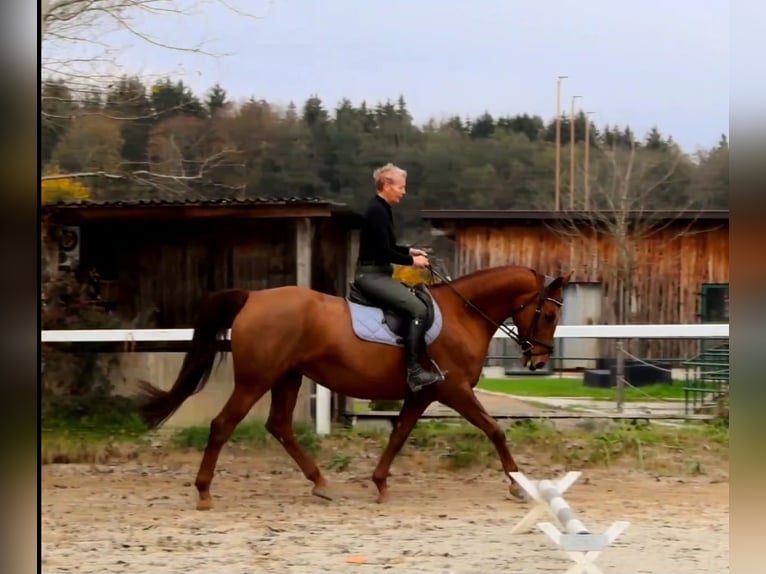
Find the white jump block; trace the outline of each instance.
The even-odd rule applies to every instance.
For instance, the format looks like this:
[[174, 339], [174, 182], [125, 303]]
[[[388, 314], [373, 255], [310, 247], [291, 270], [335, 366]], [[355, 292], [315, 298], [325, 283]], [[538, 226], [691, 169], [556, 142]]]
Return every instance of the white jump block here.
[[[522, 487], [536, 503], [511, 531], [511, 534], [530, 531], [534, 523], [552, 542], [570, 557], [575, 563], [565, 574], [601, 574], [601, 571], [594, 563], [603, 550], [614, 542], [621, 533], [629, 526], [629, 522], [621, 521], [615, 522], [602, 534], [592, 533], [576, 516], [562, 495], [581, 476], [580, 472], [570, 471], [560, 479], [532, 481], [519, 472], [508, 473], [510, 477]], [[548, 514], [565, 532], [561, 532], [552, 522], [536, 522], [543, 514]]]
[[[533, 526], [542, 515], [547, 514], [558, 523], [559, 519], [555, 512], [542, 497], [537, 485], [538, 482], [529, 480], [526, 476], [519, 472], [513, 472], [508, 475], [524, 489], [524, 490], [536, 503], [529, 511], [511, 531], [511, 534], [513, 534], [531, 531]], [[572, 486], [581, 475], [580, 471], [570, 471], [560, 479], [552, 481], [547, 481], [552, 483], [558, 493], [562, 494]]]

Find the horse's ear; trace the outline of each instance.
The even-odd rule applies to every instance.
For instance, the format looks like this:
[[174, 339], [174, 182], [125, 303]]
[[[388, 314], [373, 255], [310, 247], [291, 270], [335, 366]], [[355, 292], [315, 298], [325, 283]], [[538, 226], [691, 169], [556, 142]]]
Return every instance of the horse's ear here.
[[568, 284], [570, 279], [574, 272], [575, 271], [570, 271], [569, 273], [562, 276], [557, 277], [550, 283], [548, 287], [548, 291], [553, 292], [564, 288]]

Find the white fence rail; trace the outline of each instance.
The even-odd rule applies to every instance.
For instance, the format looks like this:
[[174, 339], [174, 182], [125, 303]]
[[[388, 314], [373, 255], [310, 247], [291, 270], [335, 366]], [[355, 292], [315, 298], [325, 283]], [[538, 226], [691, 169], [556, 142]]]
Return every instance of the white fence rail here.
[[[659, 339], [702, 339], [706, 338], [721, 339], [729, 337], [729, 324], [681, 324], [649, 325], [638, 324], [634, 325], [561, 325], [556, 328], [555, 339], [577, 338], [642, 339], [650, 338]], [[89, 330], [41, 330], [41, 343], [63, 343], [154, 342], [158, 343], [192, 341], [193, 329], [93, 329]], [[316, 384], [315, 417], [316, 430], [318, 434], [329, 434], [331, 425], [331, 394], [328, 388]], [[508, 338], [505, 333], [498, 331], [493, 338]]]
[[[702, 338], [729, 338], [729, 324], [679, 324], [653, 325], [635, 324], [633, 325], [561, 325], [557, 327], [555, 338], [563, 339], [570, 338], [604, 338], [608, 339], [655, 338], [697, 339]], [[91, 329], [89, 330], [53, 330], [41, 331], [41, 343], [153, 342], [179, 342], [192, 341], [193, 329]], [[506, 334], [498, 330], [493, 338], [507, 338]], [[225, 336], [229, 338], [229, 331]]]

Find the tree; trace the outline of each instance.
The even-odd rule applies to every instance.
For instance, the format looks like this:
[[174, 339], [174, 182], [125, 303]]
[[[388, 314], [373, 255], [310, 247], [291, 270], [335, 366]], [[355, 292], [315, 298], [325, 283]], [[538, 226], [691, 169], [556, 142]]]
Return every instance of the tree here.
[[[193, 40], [187, 45], [172, 45], [149, 33], [146, 28], [147, 19], [157, 22], [165, 21], [167, 25], [178, 25], [179, 18], [193, 18], [199, 14], [192, 11], [192, 6], [180, 0], [42, 0], [40, 6], [42, 53], [41, 69], [43, 77], [56, 77], [64, 79], [72, 90], [75, 85], [87, 92], [92, 85], [113, 79], [111, 69], [115, 63], [116, 49], [111, 42], [115, 34], [127, 33], [149, 45], [161, 48], [203, 54], [212, 54], [204, 49], [204, 43]], [[237, 7], [231, 0], [198, 0], [198, 6], [217, 4], [245, 17], [258, 17]]]
[[[88, 172], [111, 172], [118, 169], [122, 160], [121, 155], [123, 144], [120, 122], [111, 118], [95, 115], [78, 115], [71, 122], [69, 128], [57, 145], [53, 154], [53, 160], [64, 172], [74, 174]], [[44, 180], [55, 179], [49, 176], [43, 176]]]
[[727, 137], [722, 134], [718, 146], [710, 150], [699, 152], [697, 158], [698, 166], [691, 179], [688, 190], [689, 196], [693, 198], [698, 205], [718, 209], [728, 209], [729, 169], [729, 146]]
[[139, 77], [131, 77], [123, 76], [107, 93], [103, 112], [109, 116], [120, 120], [123, 142], [122, 157], [125, 162], [137, 168], [146, 167], [146, 150], [149, 134], [154, 118], [154, 109], [148, 97], [146, 87]]
[[[574, 209], [564, 212], [551, 227], [570, 241], [572, 249], [587, 250], [590, 258], [597, 261], [604, 275], [603, 282], [613, 285], [605, 297], [608, 302], [607, 323], [628, 324], [632, 319], [632, 307], [636, 297], [634, 281], [639, 273], [651, 275], [651, 269], [641, 268], [648, 263], [642, 258], [641, 253], [649, 239], [662, 233], [663, 241], [673, 241], [688, 233], [693, 219], [688, 215], [692, 202], [685, 197], [668, 200], [669, 191], [679, 175], [689, 170], [689, 160], [676, 145], [667, 144], [663, 150], [641, 148], [628, 134], [629, 145], [625, 147], [624, 140], [613, 138], [610, 146], [597, 146], [594, 161], [584, 186], [590, 192], [574, 198]], [[605, 244], [611, 246], [605, 251], [600, 250]]]
[[227, 92], [217, 83], [209, 90], [205, 104], [208, 113], [212, 118], [227, 106]]
[[219, 133], [204, 119], [189, 115], [177, 115], [169, 118], [155, 125], [149, 136], [147, 152], [150, 169], [145, 171], [137, 171], [133, 174], [140, 183], [151, 186], [169, 196], [211, 194], [213, 189], [222, 187], [234, 193], [241, 193], [245, 186], [241, 182], [233, 185], [219, 181], [216, 177], [216, 169], [241, 165], [238, 153], [229, 139]]
[[90, 190], [84, 185], [72, 179], [60, 179], [62, 180], [49, 181], [43, 182], [41, 186], [41, 203], [54, 203], [60, 201], [80, 201], [90, 199]]
[[[138, 84], [115, 76], [114, 69], [118, 68], [115, 35], [127, 33], [156, 48], [204, 54], [212, 54], [204, 49], [204, 43], [193, 39], [186, 45], [172, 45], [147, 32], [147, 21], [155, 24], [164, 20], [177, 26], [179, 18], [193, 18], [198, 15], [183, 0], [41, 0], [41, 76], [50, 88], [42, 92], [41, 110], [44, 130], [43, 158], [57, 145], [57, 135], [76, 112], [86, 111], [122, 120], [125, 151], [124, 158], [135, 164], [142, 161], [148, 133], [147, 116], [158, 114], [157, 104], [161, 103], [160, 111], [200, 116], [207, 113], [203, 105], [178, 83], [174, 85], [161, 84], [158, 91], [162, 96], [174, 90], [180, 93], [172, 108], [168, 107], [168, 99], [158, 102], [155, 94], [154, 108], [150, 113]], [[98, 176], [114, 179], [126, 179], [148, 174], [146, 169], [123, 165], [118, 169], [77, 173], [79, 177]], [[257, 17], [236, 7], [231, 0], [198, 0], [202, 6], [218, 4], [245, 17]], [[76, 174], [66, 172], [48, 173], [43, 180], [68, 179]], [[110, 102], [108, 95], [105, 107], [101, 105], [101, 96], [109, 87], [116, 86]], [[128, 118], [126, 95], [138, 115]], [[55, 89], [55, 82], [66, 84], [67, 92]], [[135, 128], [126, 126], [131, 119], [141, 122]], [[217, 158], [211, 157], [207, 163], [212, 164]]]
[[182, 81], [172, 82], [169, 77], [154, 84], [151, 89], [151, 101], [155, 114], [160, 121], [180, 115], [201, 118], [207, 117], [207, 111], [205, 106]]
[[[673, 142], [663, 141], [656, 130], [649, 134], [650, 148], [641, 147], [627, 129], [622, 138], [612, 137], [608, 146], [597, 146], [593, 168], [583, 183], [589, 194], [576, 197], [573, 209], [564, 212], [549, 226], [569, 242], [570, 251], [569, 260], [583, 267], [592, 266], [585, 274], [601, 282], [606, 308], [601, 320], [608, 324], [624, 324], [646, 321], [650, 303], [666, 305], [671, 318], [680, 311], [673, 293], [656, 293], [652, 286], [663, 282], [652, 280], [661, 271], [655, 267], [660, 261], [666, 269], [677, 270], [683, 262], [668, 260], [669, 245], [696, 231], [691, 229], [696, 217], [689, 210], [693, 203], [686, 195], [669, 199], [669, 190], [687, 175], [692, 163]], [[624, 342], [603, 342], [603, 353], [611, 355], [616, 345], [617, 405], [621, 409], [624, 386]], [[643, 340], [629, 344], [630, 351], [645, 356], [658, 342]]]
[[[553, 196], [554, 144], [546, 140], [544, 120], [524, 114], [492, 120], [492, 134], [481, 127], [481, 121], [467, 122], [454, 118], [414, 125], [403, 97], [370, 105], [343, 99], [330, 107], [316, 95], [304, 102], [290, 103], [285, 109], [254, 97], [242, 103], [228, 101], [224, 86], [214, 85], [200, 97], [181, 81], [166, 76], [148, 87], [140, 78], [124, 75], [105, 90], [93, 90], [87, 98], [74, 102], [67, 82], [49, 82], [43, 86], [48, 96], [45, 111], [57, 121], [43, 128], [44, 181], [77, 178], [90, 189], [94, 198], [178, 196], [213, 197], [250, 195], [323, 196], [361, 208], [371, 193], [370, 175], [374, 168], [390, 160], [408, 169], [408, 200], [395, 214], [407, 239], [427, 230], [416, 211], [423, 208], [551, 209]], [[634, 152], [632, 180], [657, 183], [629, 203], [639, 201], [641, 210], [726, 207], [728, 191], [728, 143], [724, 137], [719, 145], [690, 158], [658, 127], [637, 138], [629, 128], [607, 126], [602, 130], [590, 129], [589, 207], [603, 212], [615, 198], [609, 191], [614, 164], [623, 170]], [[106, 137], [108, 125], [117, 126], [122, 142], [114, 162], [99, 161], [118, 139]], [[586, 143], [584, 131], [575, 148], [581, 165]], [[586, 175], [581, 166], [576, 172], [579, 193], [584, 192]], [[567, 152], [563, 163], [565, 184], [569, 181]], [[94, 133], [96, 146], [89, 146], [86, 133]]]
[[487, 111], [471, 122], [470, 131], [471, 138], [489, 138], [494, 134], [496, 125], [493, 118]]

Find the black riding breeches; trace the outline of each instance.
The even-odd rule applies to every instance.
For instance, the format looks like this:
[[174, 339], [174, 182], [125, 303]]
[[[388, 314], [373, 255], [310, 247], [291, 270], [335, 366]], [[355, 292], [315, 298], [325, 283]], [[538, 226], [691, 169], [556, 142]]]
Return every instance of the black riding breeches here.
[[377, 303], [409, 316], [410, 318], [424, 320], [427, 313], [427, 309], [424, 303], [405, 285], [395, 279], [390, 275], [382, 273], [368, 273], [361, 269], [355, 278], [355, 282], [363, 293]]

